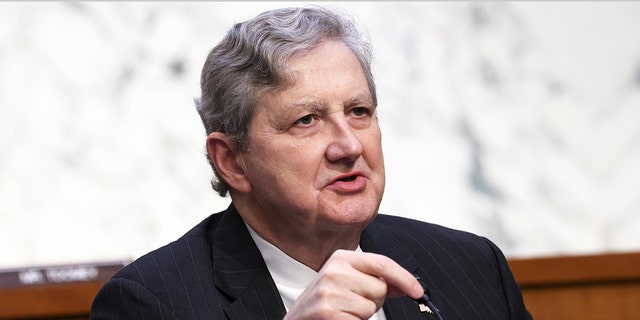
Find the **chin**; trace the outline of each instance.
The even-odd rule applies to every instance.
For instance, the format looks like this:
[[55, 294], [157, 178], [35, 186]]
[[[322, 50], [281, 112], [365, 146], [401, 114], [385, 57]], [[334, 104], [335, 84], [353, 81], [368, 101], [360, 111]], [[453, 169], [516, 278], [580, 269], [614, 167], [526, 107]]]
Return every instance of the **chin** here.
[[334, 213], [335, 215], [335, 219], [341, 222], [346, 225], [365, 225], [372, 221], [377, 213], [378, 206], [371, 203], [344, 203], [343, 201]]
[[318, 212], [330, 223], [334, 225], [366, 225], [374, 219], [377, 214], [380, 203], [380, 198], [377, 193], [369, 191], [358, 195], [332, 197], [325, 197], [319, 203]]

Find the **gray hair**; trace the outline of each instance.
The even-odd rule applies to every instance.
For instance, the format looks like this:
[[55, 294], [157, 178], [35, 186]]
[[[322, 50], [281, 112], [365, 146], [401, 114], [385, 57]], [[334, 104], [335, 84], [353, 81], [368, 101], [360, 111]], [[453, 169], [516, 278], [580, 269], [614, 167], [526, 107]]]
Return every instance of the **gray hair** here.
[[[222, 40], [209, 54], [202, 70], [201, 81], [201, 98], [196, 100], [196, 107], [202, 119], [207, 135], [213, 132], [220, 132], [229, 136], [240, 151], [247, 151], [249, 144], [249, 125], [261, 93], [285, 87], [292, 82], [287, 75], [287, 63], [290, 59], [301, 56], [315, 48], [324, 41], [341, 41], [353, 52], [363, 69], [374, 104], [377, 105], [376, 91], [371, 70], [372, 51], [369, 43], [365, 41], [352, 20], [346, 14], [340, 14], [335, 10], [315, 7], [277, 9], [265, 12], [248, 21], [235, 24]], [[211, 183], [214, 190], [224, 197], [229, 192], [229, 185], [224, 181], [207, 155], [215, 175]]]

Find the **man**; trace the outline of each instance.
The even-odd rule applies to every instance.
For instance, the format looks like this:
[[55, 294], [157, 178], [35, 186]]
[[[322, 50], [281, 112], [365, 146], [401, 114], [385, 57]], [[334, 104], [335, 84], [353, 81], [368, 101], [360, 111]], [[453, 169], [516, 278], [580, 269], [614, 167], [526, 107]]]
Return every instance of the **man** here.
[[202, 94], [198, 108], [207, 132], [206, 148], [216, 177], [211, 185], [221, 195], [231, 194], [232, 203], [228, 209], [209, 217], [177, 241], [141, 257], [114, 276], [95, 297], [91, 317], [98, 319], [412, 319], [530, 319], [519, 290], [500, 250], [488, 240], [471, 234], [413, 220], [376, 214], [384, 192], [385, 177], [380, 132], [376, 115], [376, 93], [370, 66], [370, 51], [351, 22], [328, 10], [317, 8], [292, 8], [266, 12], [249, 21], [235, 25], [209, 55], [202, 71]]

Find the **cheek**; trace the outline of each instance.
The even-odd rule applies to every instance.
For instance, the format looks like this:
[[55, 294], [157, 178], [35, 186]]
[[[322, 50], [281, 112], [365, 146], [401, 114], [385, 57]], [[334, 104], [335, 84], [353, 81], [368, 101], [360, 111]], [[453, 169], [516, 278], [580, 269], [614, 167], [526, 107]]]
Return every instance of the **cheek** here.
[[369, 136], [365, 146], [364, 147], [365, 152], [364, 157], [367, 164], [373, 172], [377, 179], [375, 179], [376, 187], [379, 193], [383, 192], [385, 185], [385, 172], [383, 152], [381, 143], [381, 139], [380, 130], [372, 132]]
[[383, 156], [380, 131], [376, 130], [364, 138], [364, 149], [367, 156], [368, 160], [376, 163], [372, 163], [369, 165], [382, 166], [383, 168]]
[[311, 141], [304, 145], [299, 145], [289, 149], [283, 153], [283, 157], [280, 162], [286, 167], [286, 170], [289, 170], [289, 176], [293, 176], [298, 179], [300, 183], [308, 183], [315, 179], [318, 169], [322, 162], [324, 156], [323, 149], [319, 147], [322, 144]]
[[251, 163], [247, 163], [249, 168], [253, 168], [253, 176], [259, 177], [263, 180], [272, 179], [271, 183], [292, 185], [304, 183], [309, 183], [308, 179], [313, 176], [320, 160], [323, 154], [317, 149], [318, 145], [314, 143], [301, 144], [293, 141], [285, 141], [274, 143], [272, 140], [270, 144], [261, 144], [268, 147], [258, 148], [254, 150], [251, 159]]

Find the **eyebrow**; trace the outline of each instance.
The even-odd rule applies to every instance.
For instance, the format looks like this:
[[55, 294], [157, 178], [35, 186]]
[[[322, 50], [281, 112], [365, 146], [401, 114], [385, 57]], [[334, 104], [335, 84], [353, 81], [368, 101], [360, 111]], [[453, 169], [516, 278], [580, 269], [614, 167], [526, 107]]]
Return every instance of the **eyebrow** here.
[[370, 104], [375, 110], [376, 106], [374, 104], [373, 99], [370, 93], [367, 92], [357, 95], [348, 101], [345, 105], [350, 106], [348, 105], [365, 104]]
[[[286, 105], [286, 110], [301, 110], [299, 109], [307, 110], [316, 111], [328, 108], [324, 102], [316, 101], [310, 101], [308, 102], [296, 102]], [[344, 103], [345, 106], [349, 106], [357, 104], [373, 104], [373, 99], [370, 93], [364, 92], [351, 98]]]
[[288, 103], [285, 107], [286, 113], [298, 111], [296, 110], [305, 110], [316, 111], [324, 109], [328, 108], [327, 107], [326, 103], [325, 103], [318, 101], [310, 101], [308, 102], [296, 102], [289, 104]]

